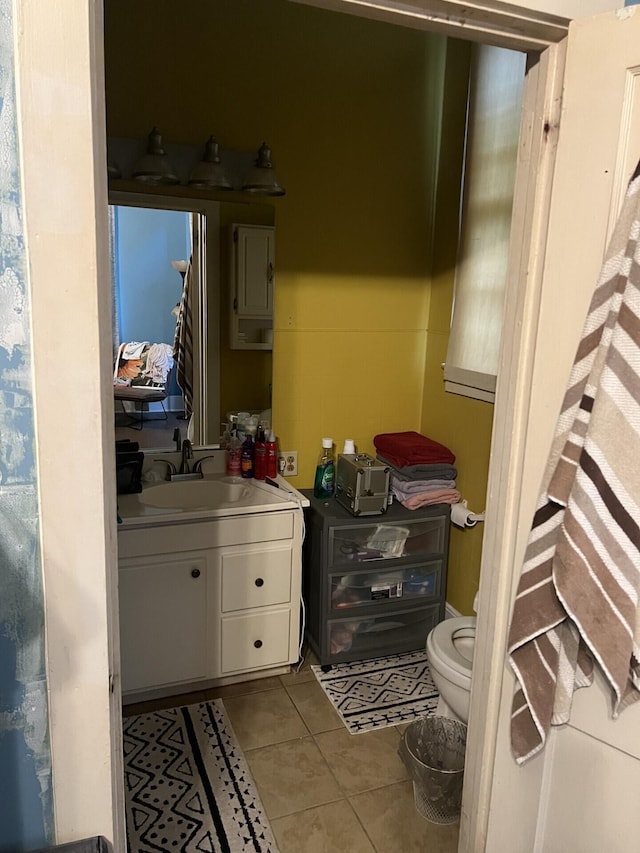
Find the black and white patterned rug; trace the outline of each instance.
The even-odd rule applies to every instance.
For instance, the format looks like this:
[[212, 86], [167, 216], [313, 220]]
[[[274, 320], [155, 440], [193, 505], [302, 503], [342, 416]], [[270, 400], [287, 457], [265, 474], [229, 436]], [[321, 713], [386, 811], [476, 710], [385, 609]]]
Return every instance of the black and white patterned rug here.
[[351, 734], [407, 722], [435, 713], [439, 695], [431, 677], [426, 652], [416, 651], [359, 662], [334, 664], [330, 671], [325, 673], [320, 666], [311, 666], [315, 676]]
[[168, 851], [183, 853], [231, 853], [250, 851], [257, 853], [277, 853], [277, 848], [254, 782], [220, 699], [131, 717], [123, 719], [126, 815], [129, 853], [156, 853]]

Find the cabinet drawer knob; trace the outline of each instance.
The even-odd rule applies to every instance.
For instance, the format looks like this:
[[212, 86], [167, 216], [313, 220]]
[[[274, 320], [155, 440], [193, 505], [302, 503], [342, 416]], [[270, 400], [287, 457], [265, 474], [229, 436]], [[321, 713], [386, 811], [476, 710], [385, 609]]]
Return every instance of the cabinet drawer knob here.
[[262, 647], [263, 643], [261, 640], [256, 640], [253, 645], [256, 649], [260, 649]]
[[199, 569], [195, 568], [191, 570], [191, 575], [193, 578], [197, 578], [199, 577], [201, 573]]
[[264, 580], [260, 577], [255, 580], [255, 585], [258, 587], [262, 587], [264, 583]]

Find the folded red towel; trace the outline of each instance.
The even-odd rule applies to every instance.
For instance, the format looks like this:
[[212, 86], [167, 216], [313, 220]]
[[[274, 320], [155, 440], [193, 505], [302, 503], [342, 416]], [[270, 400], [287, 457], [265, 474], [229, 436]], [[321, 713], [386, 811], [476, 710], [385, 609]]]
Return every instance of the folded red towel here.
[[445, 463], [454, 464], [455, 456], [447, 447], [415, 431], [400, 432], [375, 435], [373, 442], [377, 451], [394, 466], [402, 468], [406, 466], [429, 463]]

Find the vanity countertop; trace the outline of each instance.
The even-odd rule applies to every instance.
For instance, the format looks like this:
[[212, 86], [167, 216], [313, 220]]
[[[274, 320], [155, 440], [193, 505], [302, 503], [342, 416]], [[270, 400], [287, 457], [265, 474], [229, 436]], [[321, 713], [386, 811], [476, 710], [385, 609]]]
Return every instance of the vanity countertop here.
[[290, 508], [309, 506], [308, 499], [289, 484], [287, 480], [279, 475], [276, 479], [278, 488], [263, 481], [213, 474], [193, 482], [197, 489], [206, 493], [208, 484], [230, 487], [237, 493], [233, 500], [215, 500], [210, 506], [205, 499], [199, 504], [198, 500], [180, 501], [181, 490], [175, 489], [176, 501], [170, 499], [175, 484], [170, 482], [145, 486], [140, 494], [118, 494], [119, 529], [156, 526], [259, 513], [279, 511]]

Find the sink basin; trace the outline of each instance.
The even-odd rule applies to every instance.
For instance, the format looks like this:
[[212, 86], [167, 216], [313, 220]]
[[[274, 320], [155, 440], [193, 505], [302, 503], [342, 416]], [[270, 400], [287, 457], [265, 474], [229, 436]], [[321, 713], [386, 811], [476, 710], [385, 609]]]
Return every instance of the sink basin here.
[[138, 496], [139, 501], [147, 506], [159, 508], [201, 509], [215, 508], [219, 506], [237, 502], [248, 495], [250, 488], [246, 483], [230, 480], [203, 480], [169, 482], [148, 487], [141, 492]]

